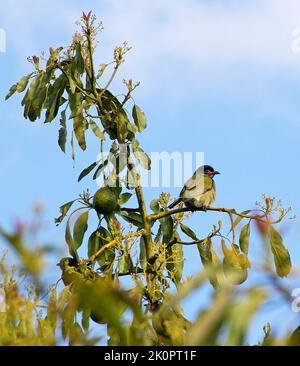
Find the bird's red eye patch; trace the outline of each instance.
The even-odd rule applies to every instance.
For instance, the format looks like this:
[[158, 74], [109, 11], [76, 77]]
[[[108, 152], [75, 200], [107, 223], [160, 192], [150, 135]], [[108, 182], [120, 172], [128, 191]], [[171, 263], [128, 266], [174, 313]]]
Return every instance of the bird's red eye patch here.
[[214, 173], [210, 170], [206, 170], [206, 173], [208, 174], [212, 174]]

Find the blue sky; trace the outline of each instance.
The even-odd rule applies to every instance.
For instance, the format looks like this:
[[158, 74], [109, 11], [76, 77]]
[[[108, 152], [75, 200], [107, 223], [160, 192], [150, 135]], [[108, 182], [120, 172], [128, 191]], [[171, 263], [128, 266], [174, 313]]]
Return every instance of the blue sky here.
[[[121, 0], [85, 1], [83, 6], [81, 1], [13, 0], [1, 5], [0, 26], [6, 33], [6, 53], [0, 53], [0, 108], [2, 140], [0, 146], [0, 177], [3, 196], [1, 200], [0, 224], [9, 227], [16, 217], [27, 217], [34, 202], [43, 202], [46, 209], [45, 215], [48, 222], [45, 238], [50, 238], [63, 250], [63, 227], [55, 228], [52, 218], [57, 216], [59, 206], [88, 187], [93, 191], [98, 188], [87, 180], [76, 183], [78, 175], [83, 168], [95, 159], [97, 148], [94, 140], [90, 140], [91, 149], [84, 154], [78, 153], [74, 168], [69, 152], [64, 156], [57, 147], [58, 122], [46, 126], [41, 122], [31, 123], [23, 119], [19, 95], [4, 103], [4, 97], [11, 84], [30, 71], [32, 66], [26, 61], [27, 56], [37, 54], [51, 46], [68, 45], [82, 11], [93, 10], [104, 24], [97, 60], [99, 64], [109, 61], [114, 47], [126, 40], [132, 48], [113, 87], [116, 91], [123, 78], [131, 78], [142, 83], [135, 93], [135, 100], [144, 110], [148, 119], [148, 128], [140, 139], [146, 151], [204, 151], [206, 163], [212, 165], [223, 174], [217, 177], [217, 205], [243, 210], [253, 206], [263, 193], [282, 199], [285, 206], [292, 206], [294, 214], [300, 214], [299, 192], [300, 171], [298, 167], [300, 120], [300, 53], [293, 52], [293, 30], [300, 27], [300, 3], [295, 0], [268, 0], [252, 1], [150, 0]], [[277, 323], [277, 331], [282, 331], [297, 321], [296, 315], [284, 303], [278, 302], [272, 311], [266, 310], [256, 319], [249, 340], [255, 339], [266, 322], [282, 316], [286, 321]], [[286, 245], [290, 251], [295, 268], [300, 262], [299, 240], [300, 223], [298, 219], [279, 227], [284, 230]], [[194, 215], [188, 222], [202, 237], [220, 217], [213, 213]], [[188, 247], [185, 274], [190, 275], [199, 269], [199, 261], [194, 259], [197, 251]], [[253, 260], [259, 260], [261, 243], [254, 237], [252, 245]], [[187, 302], [186, 311], [192, 317], [199, 309]], [[160, 190], [146, 188], [147, 199], [159, 194]], [[296, 288], [298, 281], [286, 279], [284, 283]], [[176, 197], [179, 188], [173, 188], [169, 191]], [[203, 296], [197, 295], [201, 308]], [[208, 300], [210, 295], [206, 289]]]

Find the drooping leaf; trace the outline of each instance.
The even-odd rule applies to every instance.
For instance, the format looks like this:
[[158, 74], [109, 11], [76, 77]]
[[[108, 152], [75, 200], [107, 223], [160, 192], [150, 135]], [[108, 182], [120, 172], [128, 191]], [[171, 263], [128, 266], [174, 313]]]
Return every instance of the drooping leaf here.
[[27, 120], [28, 117], [30, 121], [34, 121], [41, 116], [41, 112], [44, 107], [46, 103], [47, 99], [49, 99], [49, 90], [53, 90], [53, 86], [49, 85], [49, 81], [51, 77], [51, 72], [42, 72], [35, 77], [28, 88], [26, 93], [21, 103], [24, 108], [24, 116]]
[[73, 234], [73, 239], [75, 246], [75, 250], [76, 250], [81, 246], [83, 239], [85, 233], [88, 227], [88, 220], [89, 212], [87, 211], [83, 213], [82, 213], [77, 219], [74, 225]]
[[98, 162], [95, 162], [93, 163], [82, 171], [80, 174], [78, 178], [78, 182], [80, 181], [86, 176], [97, 166]]
[[132, 114], [134, 121], [135, 125], [136, 125], [139, 132], [142, 132], [147, 126], [147, 121], [145, 115], [140, 108], [140, 107], [135, 104], [133, 107]]
[[81, 44], [82, 43], [78, 42], [76, 48], [76, 54], [74, 59], [77, 72], [81, 75], [84, 73], [85, 69], [84, 64], [84, 60], [82, 54], [82, 49]]
[[167, 216], [159, 220], [160, 222], [163, 236], [163, 240], [162, 238], [164, 244], [168, 244], [171, 240], [173, 236], [173, 232], [174, 224], [173, 220], [171, 216]]
[[83, 115], [82, 110], [82, 97], [81, 93], [77, 92], [73, 93], [75, 94], [69, 94], [69, 102], [73, 120], [73, 127], [76, 138], [81, 149], [84, 150], [86, 149], [85, 133], [87, 126], [87, 122]]
[[123, 109], [122, 111], [118, 113], [116, 117], [117, 125], [117, 136], [119, 143], [124, 143], [128, 133], [128, 129], [127, 126], [129, 122], [128, 118], [125, 111]]
[[50, 122], [55, 118], [58, 112], [60, 105], [60, 99], [62, 96], [64, 92], [66, 85], [66, 78], [62, 73], [55, 81], [53, 85], [49, 89], [48, 94], [49, 102], [48, 100], [49, 106], [49, 107], [46, 112], [46, 116], [45, 123]]
[[239, 252], [239, 248], [236, 244], [232, 244], [230, 250], [226, 245], [224, 240], [222, 238], [222, 250], [224, 255], [223, 264], [224, 273], [226, 277], [233, 281], [233, 283], [237, 285], [243, 283], [247, 279], [248, 275], [247, 269], [250, 267], [250, 263], [246, 254]]
[[76, 249], [76, 245], [74, 241], [71, 232], [69, 219], [66, 224], [65, 235], [65, 240], [68, 246], [70, 255], [75, 259], [78, 260], [78, 255]]
[[132, 144], [133, 152], [135, 157], [139, 162], [144, 169], [149, 170], [151, 169], [151, 160], [149, 157], [139, 145], [138, 141], [135, 139], [132, 140]]
[[250, 234], [250, 225], [249, 223], [245, 225], [244, 225], [241, 230], [239, 240], [239, 244], [241, 251], [247, 255], [248, 255], [249, 242]]
[[[201, 242], [197, 244], [198, 251], [200, 255], [201, 261], [204, 267], [206, 268], [213, 265], [217, 267], [219, 264], [219, 259], [214, 251], [213, 252], [212, 246], [212, 242], [210, 237], [208, 237]], [[218, 269], [216, 269], [216, 273], [214, 273], [210, 276], [209, 280], [211, 284], [216, 289], [219, 285], [219, 273]]]
[[60, 125], [62, 126], [59, 130], [59, 134], [58, 143], [62, 151], [65, 152], [65, 148], [67, 136], [66, 119], [66, 115], [65, 111], [62, 111], [61, 114]]
[[291, 267], [291, 261], [290, 256], [288, 251], [284, 245], [281, 235], [278, 233], [272, 225], [270, 228], [270, 242], [271, 248], [274, 258], [275, 265], [277, 274], [281, 277], [285, 277], [286, 276], [290, 273]]
[[191, 229], [187, 226], [181, 223], [180, 222], [180, 227], [183, 233], [185, 234], [195, 241], [199, 241], [199, 240], [196, 235], [193, 231], [192, 229]]
[[100, 129], [96, 123], [92, 120], [90, 120], [89, 124], [93, 132], [100, 140], [104, 140], [105, 138], [104, 134]]
[[75, 153], [74, 138], [74, 131], [72, 131], [71, 140], [71, 149], [72, 153], [71, 157], [72, 155], [72, 160], [75, 161]]
[[71, 93], [74, 94], [76, 90], [76, 81], [71, 77], [73, 76], [69, 76], [69, 78], [68, 79]]
[[241, 269], [246, 269], [250, 267], [250, 263], [245, 253], [241, 253], [239, 252], [239, 248], [237, 245], [233, 244], [231, 245], [231, 249], [229, 249], [226, 245], [224, 240], [222, 240], [222, 250], [224, 255], [224, 259], [228, 264], [234, 268]]

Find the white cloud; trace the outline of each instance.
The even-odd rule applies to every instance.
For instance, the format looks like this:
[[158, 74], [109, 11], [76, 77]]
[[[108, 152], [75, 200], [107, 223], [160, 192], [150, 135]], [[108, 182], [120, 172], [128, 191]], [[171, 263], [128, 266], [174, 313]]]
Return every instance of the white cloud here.
[[[177, 86], [178, 90], [166, 90], [173, 95], [191, 83], [202, 83], [213, 86], [222, 85], [242, 87], [239, 83], [250, 75], [263, 74], [267, 77], [285, 74], [299, 79], [300, 54], [292, 53], [292, 31], [300, 25], [300, 2], [296, 0], [227, 1], [226, 3], [219, 1], [175, 0], [111, 0], [93, 1], [85, 1], [84, 10], [92, 9], [104, 23], [105, 29], [103, 36], [102, 61], [108, 58], [113, 47], [125, 40], [134, 47], [124, 68], [124, 74], [131, 76], [147, 85], [147, 89], [154, 90], [169, 85]], [[46, 48], [53, 43], [49, 38], [66, 42], [75, 28], [74, 23], [79, 17], [83, 8], [81, 1], [46, 1], [29, 0], [25, 2], [14, 0], [1, 5], [4, 12], [9, 39], [13, 42], [11, 46], [18, 50], [23, 57], [38, 46]]]

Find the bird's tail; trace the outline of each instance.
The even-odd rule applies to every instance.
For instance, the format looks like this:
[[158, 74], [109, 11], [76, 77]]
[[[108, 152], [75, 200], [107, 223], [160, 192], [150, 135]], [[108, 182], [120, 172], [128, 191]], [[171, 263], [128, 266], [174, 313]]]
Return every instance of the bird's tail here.
[[182, 203], [182, 198], [179, 198], [176, 200], [167, 207], [170, 209], [171, 209], [178, 205], [181, 201]]

